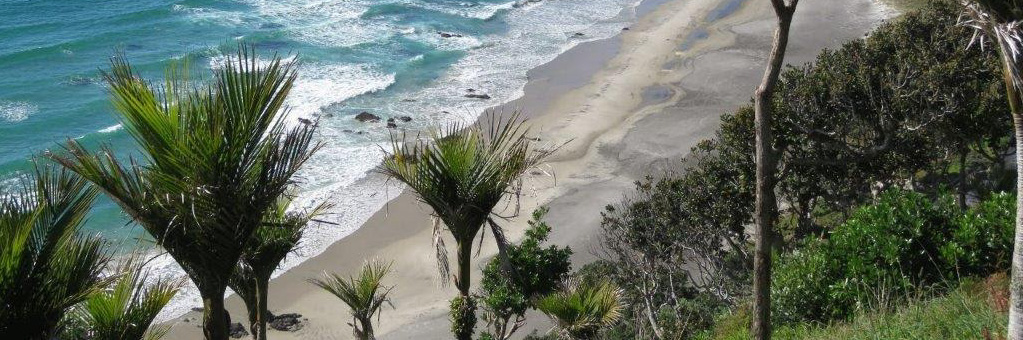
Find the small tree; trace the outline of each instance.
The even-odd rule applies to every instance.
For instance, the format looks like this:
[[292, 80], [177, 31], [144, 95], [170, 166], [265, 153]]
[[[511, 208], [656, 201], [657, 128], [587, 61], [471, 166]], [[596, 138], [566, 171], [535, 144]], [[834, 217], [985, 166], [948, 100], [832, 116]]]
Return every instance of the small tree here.
[[307, 213], [289, 212], [290, 199], [283, 197], [278, 200], [277, 207], [267, 212], [262, 225], [253, 233], [229, 282], [229, 286], [241, 297], [246, 306], [249, 322], [250, 332], [255, 340], [266, 340], [266, 325], [270, 316], [267, 305], [269, 281], [274, 271], [284, 259], [299, 243], [304, 228], [312, 219], [322, 211], [325, 205], [321, 205]]
[[392, 138], [392, 153], [385, 158], [382, 168], [383, 173], [408, 185], [421, 201], [432, 207], [436, 218], [434, 226], [434, 242], [437, 247], [437, 256], [442, 277], [448, 277], [447, 253], [441, 235], [442, 222], [456, 242], [457, 274], [452, 277], [460, 295], [452, 301], [453, 332], [458, 340], [470, 340], [476, 323], [475, 302], [471, 294], [471, 259], [474, 239], [488, 224], [503, 257], [507, 244], [501, 228], [492, 217], [495, 207], [506, 195], [514, 193], [516, 184], [525, 171], [539, 164], [553, 150], [538, 150], [533, 147], [533, 140], [516, 113], [509, 120], [489, 113], [480, 118], [480, 122], [469, 126], [454, 124], [443, 130], [432, 130], [428, 139], [408, 142], [402, 137]]
[[349, 325], [353, 327], [353, 333], [358, 339], [365, 340], [375, 339], [372, 318], [378, 316], [384, 303], [391, 304], [388, 295], [393, 287], [386, 287], [382, 285], [382, 280], [390, 270], [391, 264], [384, 264], [376, 262], [370, 262], [365, 264], [357, 277], [344, 278], [337, 274], [330, 274], [324, 273], [324, 279], [309, 279], [309, 282], [333, 294], [350, 308], [353, 320]]
[[526, 309], [535, 308], [535, 301], [539, 298], [555, 291], [571, 270], [571, 263], [569, 259], [572, 253], [571, 249], [554, 246], [544, 248], [540, 245], [547, 241], [551, 227], [543, 220], [549, 208], [543, 207], [535, 211], [521, 243], [517, 245], [509, 245], [507, 249], [507, 260], [510, 268], [503, 268], [501, 258], [494, 258], [484, 267], [479, 300], [484, 311], [482, 318], [488, 325], [493, 339], [500, 340], [507, 339], [524, 324]]
[[98, 193], [84, 180], [70, 172], [38, 167], [33, 179], [26, 179], [21, 189], [0, 195], [0, 332], [5, 338], [47, 340], [56, 336], [61, 322], [71, 307], [87, 300], [90, 295], [102, 289], [109, 280], [102, 277], [101, 272], [110, 258], [99, 237], [81, 235], [80, 229]]
[[595, 282], [577, 281], [567, 283], [563, 290], [543, 297], [537, 303], [537, 307], [554, 321], [560, 336], [574, 340], [586, 340], [595, 339], [603, 328], [614, 324], [620, 317], [623, 306], [620, 289], [608, 281]]

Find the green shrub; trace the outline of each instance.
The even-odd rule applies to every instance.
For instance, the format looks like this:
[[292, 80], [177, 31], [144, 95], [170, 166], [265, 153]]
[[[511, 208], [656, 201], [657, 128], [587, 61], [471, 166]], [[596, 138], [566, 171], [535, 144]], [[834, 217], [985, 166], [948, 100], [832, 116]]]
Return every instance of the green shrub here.
[[833, 231], [827, 240], [811, 241], [797, 252], [781, 257], [777, 270], [773, 273], [774, 283], [772, 289], [776, 319], [783, 322], [824, 321], [848, 318], [858, 310], [885, 309], [894, 302], [945, 289], [944, 282], [956, 282], [960, 276], [980, 276], [1005, 269], [1012, 247], [1013, 198], [1009, 195], [997, 195], [964, 213], [959, 210], [948, 195], [943, 196], [935, 201], [919, 193], [893, 190], [883, 193], [873, 205], [861, 207], [844, 223]]
[[569, 248], [552, 245], [547, 247], [542, 246], [548, 239], [551, 228], [543, 219], [549, 208], [541, 207], [534, 212], [522, 241], [518, 244], [509, 245], [506, 250], [508, 268], [504, 268], [501, 257], [492, 258], [484, 268], [478, 300], [482, 308], [481, 319], [487, 323], [488, 331], [485, 335], [497, 340], [508, 339], [524, 321], [527, 309], [535, 308], [534, 302], [539, 297], [552, 293], [558, 289], [571, 270], [570, 257], [573, 251]]
[[957, 219], [955, 228], [952, 232], [952, 241], [942, 247], [941, 251], [946, 260], [956, 264], [956, 271], [961, 275], [971, 276], [984, 275], [1008, 268], [1013, 248], [1013, 241], [1015, 221], [1016, 198], [1013, 194], [1002, 193], [993, 195], [987, 200], [972, 208], [968, 212]]

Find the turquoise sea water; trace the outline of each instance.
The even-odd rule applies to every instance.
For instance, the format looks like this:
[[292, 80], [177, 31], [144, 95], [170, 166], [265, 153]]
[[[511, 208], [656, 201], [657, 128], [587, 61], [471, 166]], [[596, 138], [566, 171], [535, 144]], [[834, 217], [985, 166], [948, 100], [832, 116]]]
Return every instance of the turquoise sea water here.
[[[148, 77], [158, 81], [165, 66], [180, 59], [194, 62], [202, 71], [215, 67], [242, 42], [252, 45], [262, 56], [279, 55], [299, 63], [299, 79], [290, 98], [291, 119], [320, 117], [319, 140], [327, 145], [301, 174], [303, 201], [332, 200], [337, 206], [331, 217], [335, 223], [312, 230], [303, 255], [288, 261], [293, 264], [353, 230], [396, 192], [380, 193], [384, 186], [365, 175], [378, 163], [389, 132], [383, 123], [358, 123], [351, 117], [364, 110], [384, 117], [409, 116], [414, 120], [399, 127], [414, 131], [433, 124], [472, 121], [483, 109], [518, 97], [526, 80], [526, 71], [549, 60], [578, 42], [612, 36], [631, 20], [637, 0], [546, 0], [518, 3], [507, 0], [253, 0], [216, 1], [186, 0], [0, 0], [0, 190], [7, 190], [30, 169], [30, 159], [72, 137], [94, 147], [105, 143], [121, 154], [130, 154], [135, 148], [112, 114], [100, 72], [119, 50]], [[102, 200], [91, 215], [87, 228], [117, 243], [141, 235], [110, 201]], [[464, 97], [469, 88], [492, 97], [489, 101]]]

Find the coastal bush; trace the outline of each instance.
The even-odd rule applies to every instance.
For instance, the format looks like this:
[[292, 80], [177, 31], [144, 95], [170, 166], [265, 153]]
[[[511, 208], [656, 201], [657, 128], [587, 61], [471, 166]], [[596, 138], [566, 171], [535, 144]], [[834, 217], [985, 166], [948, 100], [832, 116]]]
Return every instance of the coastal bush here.
[[[905, 305], [883, 310], [859, 311], [847, 321], [827, 323], [809, 322], [780, 325], [774, 329], [772, 339], [849, 339], [862, 340], [885, 339], [1005, 339], [1005, 322], [1007, 314], [1008, 278], [1003, 272], [983, 280], [969, 279], [957, 284], [958, 288], [941, 297], [919, 297], [909, 300]], [[748, 310], [741, 308], [730, 314], [723, 315], [711, 329], [700, 335], [699, 340], [741, 340], [750, 339]]]
[[484, 268], [478, 300], [481, 305], [482, 312], [481, 319], [488, 324], [489, 331], [483, 335], [496, 340], [507, 339], [524, 324], [526, 309], [535, 309], [535, 301], [540, 297], [554, 292], [567, 277], [571, 270], [571, 263], [569, 259], [572, 253], [571, 248], [552, 245], [545, 248], [541, 245], [547, 241], [551, 228], [544, 220], [548, 210], [545, 206], [534, 211], [522, 241], [518, 244], [509, 245], [506, 250], [507, 258], [503, 260], [498, 257], [491, 259]]
[[985, 275], [1004, 270], [1012, 247], [1012, 242], [988, 242], [1011, 237], [1014, 213], [1007, 195], [998, 195], [963, 213], [947, 195], [934, 200], [922, 194], [898, 190], [890, 190], [881, 194], [876, 203], [857, 209], [847, 221], [832, 231], [826, 240], [813, 240], [796, 252], [782, 257], [774, 274], [773, 296], [776, 318], [783, 322], [828, 321], [847, 318], [860, 310], [877, 309], [918, 295], [942, 292], [946, 282], [954, 282], [964, 275]]
[[983, 275], [1008, 268], [1013, 249], [1014, 225], [1016, 216], [1016, 195], [1005, 193], [999, 193], [980, 203], [958, 218], [955, 223], [951, 241], [941, 248], [942, 256], [948, 261], [956, 264], [955, 271], [961, 275], [974, 276]]

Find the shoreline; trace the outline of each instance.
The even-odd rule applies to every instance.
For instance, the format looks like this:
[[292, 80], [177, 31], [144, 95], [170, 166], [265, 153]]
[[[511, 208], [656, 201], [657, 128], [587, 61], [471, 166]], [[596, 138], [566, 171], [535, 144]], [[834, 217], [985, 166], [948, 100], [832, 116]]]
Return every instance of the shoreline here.
[[[720, 5], [711, 0], [648, 0], [635, 7], [638, 21], [615, 37], [576, 44], [551, 61], [529, 71], [522, 97], [498, 106], [496, 110], [525, 109], [540, 140], [557, 144], [572, 140], [544, 165], [558, 177], [527, 174], [521, 214], [504, 225], [509, 240], [519, 239], [530, 212], [541, 203], [552, 207], [547, 219], [553, 228], [550, 243], [572, 246], [575, 269], [595, 258], [588, 250], [595, 244], [601, 209], [631, 191], [633, 181], [671, 166], [671, 162], [685, 155], [693, 144], [713, 134], [719, 115], [740, 106], [748, 98], [762, 71], [762, 57], [768, 49], [771, 20], [769, 8], [764, 1], [745, 0], [732, 12], [708, 23], [704, 20]], [[300, 313], [309, 320], [303, 329], [293, 333], [270, 331], [270, 339], [351, 338], [348, 312], [340, 301], [304, 281], [326, 270], [346, 274], [355, 272], [366, 259], [394, 260], [393, 272], [386, 283], [395, 286], [392, 296], [396, 309], [384, 309], [377, 335], [386, 339], [448, 338], [447, 300], [455, 294], [453, 286], [440, 287], [431, 245], [429, 209], [416, 202], [413, 196], [405, 191], [387, 203], [354, 232], [331, 244], [327, 250], [289, 269], [271, 282], [270, 309], [276, 313]], [[799, 64], [812, 58], [819, 50], [860, 36], [878, 23], [881, 6], [870, 0], [857, 0], [829, 7], [815, 2], [802, 4], [793, 27], [793, 45], [786, 63]], [[200, 336], [196, 311], [168, 322], [172, 327], [167, 339], [191, 339]], [[238, 297], [227, 298], [227, 306], [236, 321], [244, 319], [244, 310]], [[476, 266], [497, 252], [491, 239], [485, 242]], [[531, 328], [543, 328], [544, 318], [530, 315]], [[646, 3], [650, 10], [640, 16]], [[801, 37], [801, 31], [815, 32]], [[518, 336], [529, 333], [528, 326]]]

